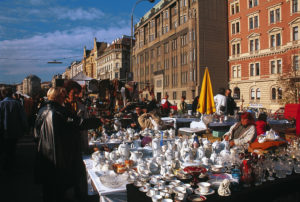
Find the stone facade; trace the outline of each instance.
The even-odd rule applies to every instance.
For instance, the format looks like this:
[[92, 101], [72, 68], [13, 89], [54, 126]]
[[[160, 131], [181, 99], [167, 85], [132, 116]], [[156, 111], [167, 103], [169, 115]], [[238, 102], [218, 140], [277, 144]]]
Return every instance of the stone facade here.
[[83, 71], [83, 63], [80, 61], [75, 61], [71, 63], [71, 67], [70, 78], [72, 78], [78, 74], [79, 73]]
[[299, 69], [299, 63], [298, 59], [300, 51], [300, 46], [298, 30], [300, 25], [300, 9], [299, 0], [275, 0], [271, 1], [251, 0], [229, 0], [228, 5], [229, 55], [230, 88], [233, 90], [238, 106], [245, 107], [255, 105], [259, 105], [273, 111], [282, 106], [280, 103], [284, 91], [282, 83], [278, 82], [279, 78], [288, 74], [295, 69]]
[[226, 87], [228, 84], [228, 55], [227, 48], [228, 44], [227, 27], [227, 2], [216, 0], [162, 0], [151, 9], [141, 20], [135, 27], [134, 33], [136, 41], [133, 51], [133, 71], [134, 81], [139, 82], [140, 89], [150, 85], [154, 85], [154, 90], [158, 99], [168, 93], [171, 103], [178, 103], [182, 95], [186, 96], [187, 103], [192, 103], [194, 97], [200, 94], [201, 85], [205, 67], [208, 67], [210, 72], [214, 94], [219, 87]]
[[92, 50], [87, 50], [85, 46], [84, 49], [84, 53], [82, 62], [84, 73], [89, 77], [93, 78], [97, 78], [96, 69], [96, 58], [103, 54], [103, 53], [107, 46], [107, 43], [103, 42], [98, 42], [97, 43], [96, 38], [94, 38], [94, 45]]
[[110, 80], [114, 79], [127, 80], [126, 76], [129, 71], [130, 67], [130, 40], [131, 38], [127, 36], [123, 36], [122, 38], [114, 40], [112, 44], [108, 45], [104, 52], [99, 56], [98, 56], [96, 60], [97, 74], [97, 79], [110, 79]]
[[38, 77], [34, 75], [30, 75], [26, 77], [23, 81], [23, 94], [26, 94], [32, 97], [33, 97], [39, 93], [41, 89], [41, 79]]

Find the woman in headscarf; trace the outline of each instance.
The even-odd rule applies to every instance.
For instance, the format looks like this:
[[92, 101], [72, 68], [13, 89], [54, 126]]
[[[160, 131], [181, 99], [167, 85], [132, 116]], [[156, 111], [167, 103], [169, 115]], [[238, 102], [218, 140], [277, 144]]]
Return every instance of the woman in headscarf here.
[[248, 112], [246, 112], [241, 115], [241, 121], [233, 125], [230, 129], [223, 137], [225, 140], [229, 141], [230, 147], [237, 146], [245, 146], [247, 149], [247, 143], [250, 143], [254, 141], [256, 137], [256, 131], [255, 124], [253, 116]]

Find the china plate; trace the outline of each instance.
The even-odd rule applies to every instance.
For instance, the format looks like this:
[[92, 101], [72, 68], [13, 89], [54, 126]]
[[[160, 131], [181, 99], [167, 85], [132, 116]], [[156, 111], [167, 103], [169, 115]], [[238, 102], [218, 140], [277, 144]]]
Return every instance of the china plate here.
[[139, 191], [144, 192], [148, 192], [150, 190], [148, 189], [144, 189], [144, 187], [140, 187], [139, 190]]
[[196, 202], [205, 201], [207, 198], [204, 196], [194, 195], [192, 195], [188, 197], [189, 201]]
[[203, 193], [200, 191], [199, 192], [199, 188], [197, 188], [196, 190], [195, 188], [195, 193], [199, 195], [210, 195], [215, 193], [215, 190], [211, 189], [210, 188], [209, 192]]

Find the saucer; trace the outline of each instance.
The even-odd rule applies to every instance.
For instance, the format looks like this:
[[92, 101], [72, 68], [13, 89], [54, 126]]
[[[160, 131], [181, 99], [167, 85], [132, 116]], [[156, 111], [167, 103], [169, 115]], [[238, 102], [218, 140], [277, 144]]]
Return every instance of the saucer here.
[[153, 185], [155, 185], [159, 182], [157, 181], [158, 182], [154, 182], [151, 180], [148, 182]]
[[138, 185], [135, 181], [134, 184], [136, 187], [141, 187], [145, 185], [142, 184]]
[[147, 192], [146, 195], [147, 196], [151, 198], [152, 198], [152, 195], [151, 194]]
[[196, 190], [195, 188], [195, 193], [199, 195], [210, 195], [215, 193], [215, 190], [211, 189], [209, 191], [205, 193], [204, 193], [198, 190], [200, 189], [198, 187]]
[[150, 190], [148, 189], [144, 189], [142, 186], [141, 188], [140, 186], [139, 191], [144, 192], [148, 192]]

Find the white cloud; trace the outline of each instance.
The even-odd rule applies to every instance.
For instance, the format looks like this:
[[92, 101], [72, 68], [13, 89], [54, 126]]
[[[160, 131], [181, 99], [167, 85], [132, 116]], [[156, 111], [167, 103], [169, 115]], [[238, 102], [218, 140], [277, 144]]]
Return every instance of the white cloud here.
[[[71, 30], [57, 31], [44, 34], [36, 35], [30, 38], [9, 40], [0, 41], [0, 58], [11, 58], [4, 60], [0, 60], [0, 81], [8, 78], [5, 78], [11, 76], [15, 77], [19, 75], [20, 81], [28, 74], [44, 75], [42, 80], [50, 80], [53, 75], [57, 73], [62, 73], [72, 60], [78, 59], [81, 60], [83, 53], [83, 47], [86, 45], [88, 49], [93, 47], [93, 38], [97, 36], [97, 41], [103, 41], [110, 42], [117, 38], [118, 38], [125, 34], [129, 35], [130, 31], [130, 27], [126, 26], [116, 26], [105, 29], [106, 28], [100, 28], [78, 27]], [[50, 60], [72, 57], [81, 56], [76, 58], [66, 60], [62, 60], [65, 64], [56, 66], [50, 66], [45, 63]], [[18, 60], [20, 59], [41, 59], [37, 60]], [[48, 73], [48, 77], [44, 76]]]
[[98, 9], [92, 8], [85, 10], [81, 8], [72, 9], [68, 8], [54, 8], [50, 10], [58, 19], [62, 19], [79, 20], [91, 20], [98, 19], [102, 18], [105, 14], [100, 10]]
[[42, 0], [30, 0], [29, 2], [33, 5], [40, 5], [46, 3]]

